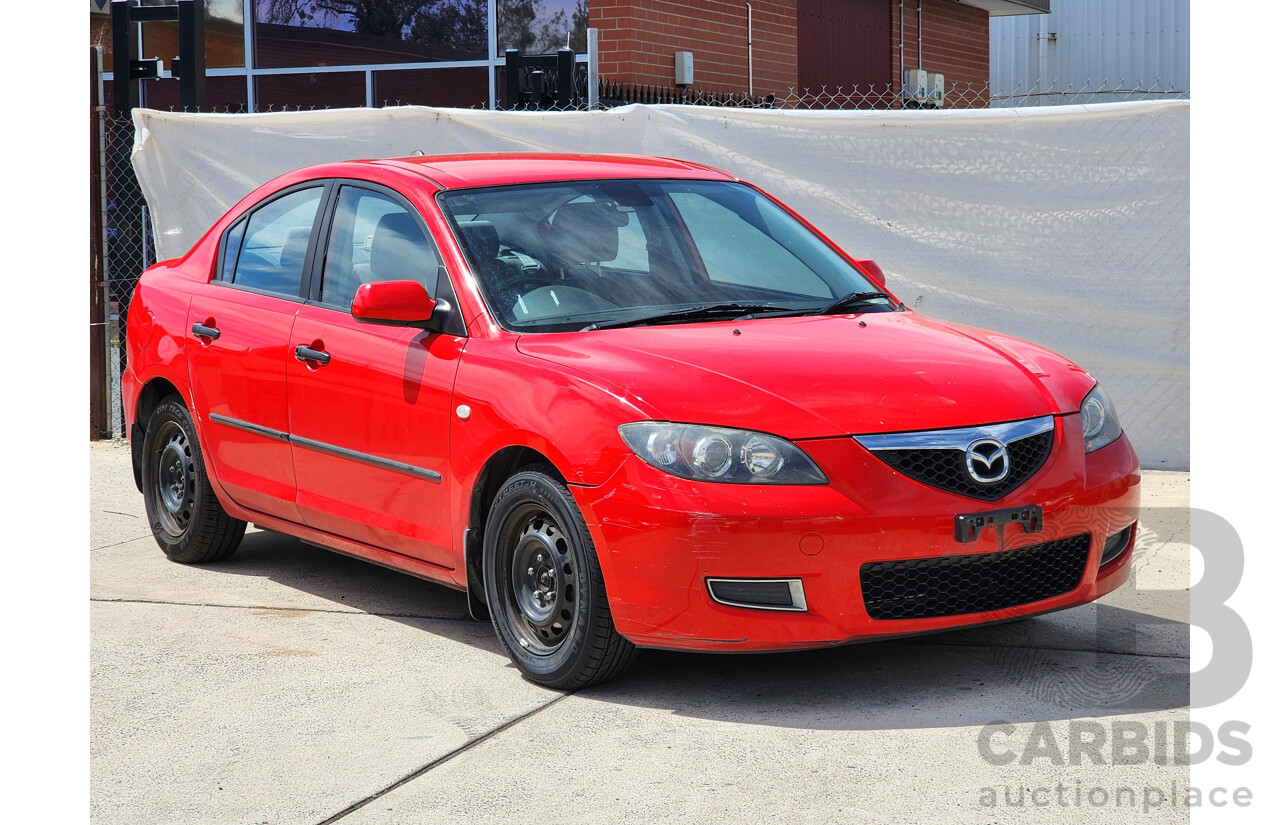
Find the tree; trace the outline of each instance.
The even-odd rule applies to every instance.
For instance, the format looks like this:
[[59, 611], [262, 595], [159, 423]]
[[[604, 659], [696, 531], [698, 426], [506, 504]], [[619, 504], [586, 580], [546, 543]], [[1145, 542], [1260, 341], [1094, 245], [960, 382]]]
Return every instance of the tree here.
[[432, 45], [446, 45], [463, 54], [487, 55], [487, 0], [259, 0], [256, 14], [258, 22], [309, 26], [374, 35]]
[[313, 0], [317, 9], [349, 17], [354, 23], [353, 32], [402, 39], [414, 18], [423, 8], [437, 3], [425, 3], [418, 0]]
[[586, 31], [589, 25], [589, 9], [587, 0], [577, 0], [572, 16], [573, 25], [570, 35], [570, 47], [578, 54], [583, 54], [587, 51], [586, 36]]
[[437, 0], [437, 2], [424, 4], [427, 8], [421, 9], [414, 19], [410, 29], [409, 39], [425, 45], [447, 45], [464, 54], [488, 56], [487, 0]]

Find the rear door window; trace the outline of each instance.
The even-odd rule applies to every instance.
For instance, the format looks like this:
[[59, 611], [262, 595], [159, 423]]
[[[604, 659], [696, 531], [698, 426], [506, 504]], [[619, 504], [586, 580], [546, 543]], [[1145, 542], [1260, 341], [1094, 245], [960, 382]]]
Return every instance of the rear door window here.
[[[232, 283], [238, 286], [289, 297], [299, 297], [309, 245], [324, 188], [316, 186], [293, 192], [272, 201], [251, 214], [245, 227], [235, 262]], [[229, 234], [224, 264], [232, 251], [232, 240], [239, 237], [236, 230]]]

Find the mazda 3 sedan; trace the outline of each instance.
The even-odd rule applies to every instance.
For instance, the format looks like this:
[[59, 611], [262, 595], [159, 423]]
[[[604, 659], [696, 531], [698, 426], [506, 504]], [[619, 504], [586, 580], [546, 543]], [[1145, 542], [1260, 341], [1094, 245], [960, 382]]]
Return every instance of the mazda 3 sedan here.
[[848, 255], [784, 205], [747, 182], [700, 164], [646, 157], [504, 154], [355, 161], [301, 169], [265, 184], [234, 207], [181, 259], [162, 262], [143, 273], [129, 308], [124, 392], [135, 475], [156, 540], [173, 561], [204, 564], [231, 556], [250, 523], [465, 591], [474, 617], [489, 618], [514, 663], [535, 683], [568, 690], [614, 677], [642, 647], [729, 652], [809, 648], [1007, 620], [1083, 604], [1121, 586], [1130, 572], [1139, 499], [1138, 462], [1109, 399], [1089, 373], [1060, 356], [1022, 340], [925, 317], [898, 302], [875, 263]]

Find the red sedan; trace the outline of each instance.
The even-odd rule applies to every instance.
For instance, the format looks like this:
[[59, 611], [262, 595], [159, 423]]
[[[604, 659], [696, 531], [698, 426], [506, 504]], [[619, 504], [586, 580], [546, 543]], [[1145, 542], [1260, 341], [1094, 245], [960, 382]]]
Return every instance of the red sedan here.
[[721, 171], [681, 161], [625, 156], [475, 155], [339, 163], [299, 170], [267, 183], [235, 206], [183, 257], [145, 271], [129, 307], [124, 392], [135, 473], [157, 542], [178, 563], [212, 562], [234, 553], [249, 522], [466, 591], [473, 615], [491, 617], [498, 637], [527, 678], [559, 689], [593, 684], [621, 672], [639, 647], [716, 651], [763, 651], [815, 647], [1010, 619], [1086, 603], [1122, 585], [1129, 574], [1139, 499], [1138, 462], [1106, 394], [1081, 367], [1030, 343], [921, 316], [891, 296], [875, 263], [850, 257], [770, 195]]

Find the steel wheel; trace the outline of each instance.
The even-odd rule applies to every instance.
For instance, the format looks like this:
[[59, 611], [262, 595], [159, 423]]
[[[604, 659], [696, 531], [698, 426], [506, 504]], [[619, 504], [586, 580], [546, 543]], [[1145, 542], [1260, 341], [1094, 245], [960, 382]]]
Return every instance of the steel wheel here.
[[507, 520], [504, 541], [514, 541], [506, 603], [502, 606], [512, 627], [516, 631], [518, 644], [535, 655], [546, 656], [556, 651], [571, 634], [575, 617], [574, 602], [577, 590], [577, 567], [568, 538], [551, 513], [536, 505], [527, 505]]
[[551, 688], [572, 689], [610, 679], [629, 664], [636, 649], [614, 629], [592, 537], [569, 491], [547, 466], [517, 473], [502, 486], [494, 500], [484, 530], [482, 566], [486, 599], [497, 635], [514, 662], [528, 679]]
[[209, 481], [193, 422], [180, 397], [172, 395], [158, 403], [147, 423], [142, 449], [142, 485], [148, 518], [154, 538], [170, 559], [185, 563], [215, 562], [229, 556], [238, 548], [247, 524], [230, 516], [223, 510]]
[[195, 503], [195, 469], [192, 457], [189, 437], [177, 421], [166, 421], [156, 436], [156, 443], [162, 446], [154, 455], [155, 492], [158, 498], [157, 516], [163, 529], [175, 538], [180, 537], [190, 525]]

